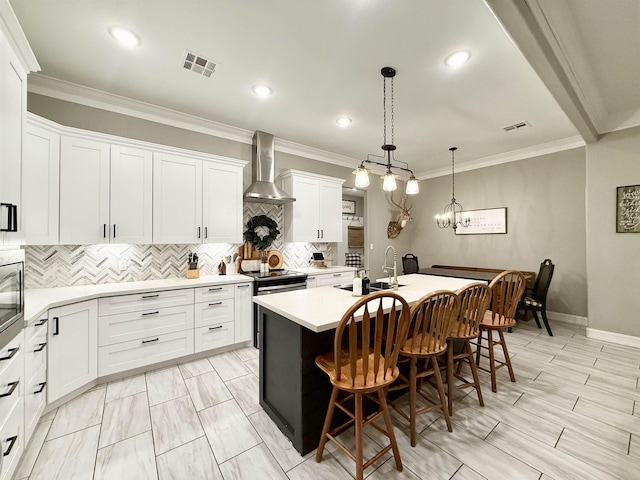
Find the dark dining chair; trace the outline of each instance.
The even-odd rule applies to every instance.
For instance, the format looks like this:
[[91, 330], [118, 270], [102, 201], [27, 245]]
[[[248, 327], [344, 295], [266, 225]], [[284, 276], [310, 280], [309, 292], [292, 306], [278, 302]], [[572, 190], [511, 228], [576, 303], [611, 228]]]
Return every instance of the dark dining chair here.
[[555, 266], [550, 259], [546, 259], [540, 264], [540, 268], [533, 287], [531, 290], [526, 290], [520, 303], [519, 308], [525, 312], [531, 311], [538, 327], [542, 328], [537, 313], [541, 312], [542, 319], [549, 336], [553, 336], [548, 320], [546, 310], [546, 300], [547, 294], [553, 274]]
[[407, 274], [418, 273], [419, 270], [418, 257], [413, 254], [409, 253], [402, 257], [403, 274]]

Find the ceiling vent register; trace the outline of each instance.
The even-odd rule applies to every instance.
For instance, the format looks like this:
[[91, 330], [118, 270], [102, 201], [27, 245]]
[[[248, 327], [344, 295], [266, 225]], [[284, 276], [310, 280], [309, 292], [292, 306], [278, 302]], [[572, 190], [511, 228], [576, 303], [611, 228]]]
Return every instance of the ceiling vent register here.
[[503, 131], [507, 132], [520, 129], [531, 126], [528, 122], [524, 121], [515, 124], [503, 127]]
[[189, 70], [206, 77], [211, 77], [216, 67], [216, 63], [201, 56], [193, 52], [185, 50], [182, 64], [185, 69]]

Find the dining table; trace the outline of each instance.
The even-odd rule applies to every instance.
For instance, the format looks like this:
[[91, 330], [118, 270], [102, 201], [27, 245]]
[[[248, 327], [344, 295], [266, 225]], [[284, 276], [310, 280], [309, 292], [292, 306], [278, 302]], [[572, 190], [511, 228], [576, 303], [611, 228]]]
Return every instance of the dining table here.
[[449, 269], [443, 268], [420, 268], [418, 272], [419, 274], [441, 276], [446, 277], [470, 279], [480, 281], [491, 282], [500, 272], [491, 272], [472, 270]]

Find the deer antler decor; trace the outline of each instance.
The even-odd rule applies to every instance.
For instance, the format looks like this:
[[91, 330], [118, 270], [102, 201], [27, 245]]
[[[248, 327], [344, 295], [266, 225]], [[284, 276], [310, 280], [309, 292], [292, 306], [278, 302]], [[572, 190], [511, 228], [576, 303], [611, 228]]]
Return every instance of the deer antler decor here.
[[396, 221], [390, 221], [387, 228], [387, 234], [388, 238], [396, 238], [400, 233], [405, 226], [407, 222], [412, 220], [410, 213], [412, 207], [411, 205], [407, 206], [407, 201], [408, 197], [405, 193], [402, 197], [401, 204], [396, 203], [393, 198], [393, 192], [391, 192], [389, 198], [391, 203], [400, 209], [400, 213]]

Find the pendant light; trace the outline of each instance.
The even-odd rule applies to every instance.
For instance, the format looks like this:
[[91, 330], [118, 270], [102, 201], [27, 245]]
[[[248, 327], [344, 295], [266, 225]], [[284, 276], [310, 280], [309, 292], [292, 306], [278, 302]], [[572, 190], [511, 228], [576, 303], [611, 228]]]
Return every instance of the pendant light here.
[[[386, 172], [382, 177], [384, 191], [394, 191], [398, 188], [396, 180], [397, 174], [393, 173], [392, 169], [396, 169], [411, 173], [407, 182], [405, 193], [409, 195], [414, 195], [419, 193], [419, 188], [418, 181], [412, 170], [409, 169], [407, 163], [394, 158], [393, 153], [396, 149], [394, 142], [394, 113], [393, 80], [396, 74], [396, 70], [391, 67], [385, 67], [380, 70], [383, 77], [383, 144], [381, 148], [386, 153], [381, 156], [380, 155], [368, 154], [366, 160], [363, 160], [358, 168], [352, 172], [355, 176], [355, 188], [365, 188], [370, 185], [369, 176], [370, 170], [365, 167], [364, 163], [370, 163], [386, 167]], [[386, 93], [387, 79], [390, 79], [391, 89], [391, 143], [387, 143], [387, 114]], [[386, 159], [386, 163], [370, 160], [370, 157], [376, 157]], [[398, 163], [403, 163], [406, 167], [402, 167], [392, 164], [392, 161]]]
[[455, 194], [454, 157], [457, 147], [452, 147], [448, 149], [451, 151], [452, 179], [452, 198], [450, 203], [444, 206], [443, 215], [437, 215], [435, 216], [437, 226], [441, 228], [446, 228], [451, 227], [455, 232], [458, 227], [461, 226], [465, 228], [470, 225], [470, 217], [467, 215], [462, 215], [464, 210], [461, 204], [456, 201]]

